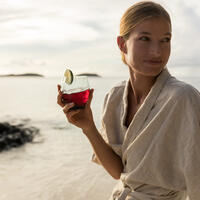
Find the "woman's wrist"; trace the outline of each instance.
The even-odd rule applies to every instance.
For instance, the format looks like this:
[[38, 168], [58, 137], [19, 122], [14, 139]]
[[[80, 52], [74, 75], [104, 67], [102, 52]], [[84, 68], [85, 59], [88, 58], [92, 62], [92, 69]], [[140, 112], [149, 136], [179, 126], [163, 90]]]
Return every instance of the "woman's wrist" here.
[[95, 133], [97, 130], [97, 129], [95, 125], [96, 124], [92, 124], [92, 125], [86, 128], [83, 128], [82, 131], [86, 136], [88, 136]]

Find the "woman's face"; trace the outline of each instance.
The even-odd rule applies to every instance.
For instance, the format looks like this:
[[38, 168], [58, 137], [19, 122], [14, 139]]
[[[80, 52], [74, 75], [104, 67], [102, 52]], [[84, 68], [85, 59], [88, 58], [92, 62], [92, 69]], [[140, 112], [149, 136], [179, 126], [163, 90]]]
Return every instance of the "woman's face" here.
[[169, 58], [170, 52], [171, 28], [169, 23], [166, 19], [159, 17], [161, 18], [151, 18], [144, 21], [137, 25], [131, 33], [127, 41], [125, 41], [125, 46], [126, 50], [125, 55], [125, 60], [131, 71], [138, 73], [145, 76], [155, 76], [159, 74], [163, 69], [167, 63]]

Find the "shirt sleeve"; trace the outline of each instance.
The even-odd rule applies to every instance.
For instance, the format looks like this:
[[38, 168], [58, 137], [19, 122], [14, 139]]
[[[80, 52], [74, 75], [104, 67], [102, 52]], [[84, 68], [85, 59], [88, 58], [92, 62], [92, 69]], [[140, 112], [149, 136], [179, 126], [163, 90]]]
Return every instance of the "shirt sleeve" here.
[[184, 154], [184, 165], [183, 169], [185, 180], [187, 193], [190, 198], [190, 200], [199, 200], [200, 196], [200, 127], [199, 125], [195, 127], [194, 127], [196, 131], [195, 135], [191, 136], [188, 141], [185, 153]]
[[184, 133], [185, 137], [185, 142], [183, 154], [181, 155], [183, 158], [183, 172], [185, 180], [186, 187], [187, 193], [190, 199], [191, 200], [199, 200], [200, 196], [200, 96], [197, 90], [191, 90], [185, 94], [184, 107], [184, 111], [183, 113], [186, 120], [185, 119], [184, 129], [182, 129]]

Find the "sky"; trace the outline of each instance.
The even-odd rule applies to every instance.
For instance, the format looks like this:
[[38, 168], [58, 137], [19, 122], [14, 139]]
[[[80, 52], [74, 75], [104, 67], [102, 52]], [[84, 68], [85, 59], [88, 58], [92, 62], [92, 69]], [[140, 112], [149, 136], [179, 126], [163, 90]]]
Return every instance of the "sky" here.
[[[15, 73], [40, 73], [49, 76], [61, 76], [64, 72], [66, 68], [70, 68], [75, 74], [84, 72], [97, 73], [104, 76], [120, 76], [128, 73], [127, 66], [122, 63], [120, 52], [117, 45], [116, 39], [119, 32], [119, 21], [126, 9], [138, 0], [72, 0], [0, 0], [0, 74]], [[164, 6], [171, 16], [172, 24], [172, 45], [171, 56], [168, 65], [169, 68], [177, 67], [194, 66], [200, 69], [200, 41], [199, 37], [200, 33], [200, 2], [197, 0], [157, 0], [157, 2]]]

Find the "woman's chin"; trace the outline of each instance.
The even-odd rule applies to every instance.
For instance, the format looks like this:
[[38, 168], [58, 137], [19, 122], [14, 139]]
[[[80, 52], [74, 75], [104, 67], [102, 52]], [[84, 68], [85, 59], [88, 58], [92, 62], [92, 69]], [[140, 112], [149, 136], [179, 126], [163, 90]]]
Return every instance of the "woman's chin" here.
[[153, 67], [147, 67], [149, 68], [145, 68], [138, 70], [132, 70], [133, 72], [136, 71], [135, 72], [144, 76], [149, 76], [153, 77], [154, 76], [158, 76], [160, 73], [164, 68], [165, 67], [155, 67], [157, 68]]

